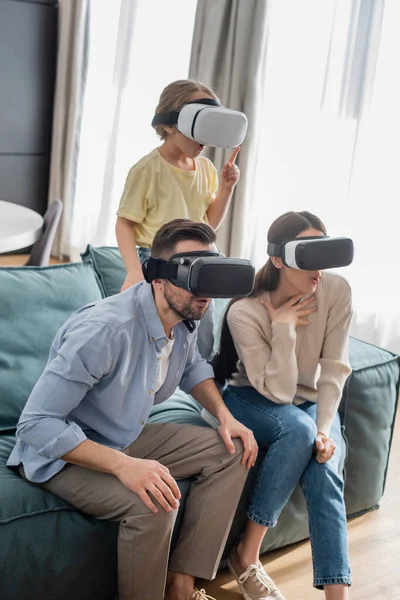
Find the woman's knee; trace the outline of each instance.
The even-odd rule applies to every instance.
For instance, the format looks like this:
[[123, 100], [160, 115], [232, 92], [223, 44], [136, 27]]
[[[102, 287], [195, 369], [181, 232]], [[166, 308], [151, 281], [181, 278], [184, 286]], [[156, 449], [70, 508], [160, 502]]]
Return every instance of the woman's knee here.
[[300, 409], [293, 407], [294, 409], [291, 414], [291, 418], [282, 423], [282, 434], [297, 444], [308, 448], [314, 445], [317, 433], [317, 428], [314, 420]]

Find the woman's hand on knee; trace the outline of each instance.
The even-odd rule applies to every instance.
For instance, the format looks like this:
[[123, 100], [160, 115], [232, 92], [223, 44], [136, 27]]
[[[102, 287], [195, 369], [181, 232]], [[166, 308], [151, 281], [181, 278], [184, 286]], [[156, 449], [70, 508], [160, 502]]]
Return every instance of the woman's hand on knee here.
[[315, 444], [317, 452], [316, 457], [317, 462], [321, 463], [325, 463], [329, 461], [334, 454], [336, 449], [336, 445], [333, 440], [321, 432], [318, 431]]

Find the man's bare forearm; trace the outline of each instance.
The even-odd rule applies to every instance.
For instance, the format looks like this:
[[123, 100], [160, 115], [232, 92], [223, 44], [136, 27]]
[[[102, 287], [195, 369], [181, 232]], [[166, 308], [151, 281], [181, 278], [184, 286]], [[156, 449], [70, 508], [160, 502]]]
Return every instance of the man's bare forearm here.
[[86, 440], [77, 447], [60, 458], [65, 461], [76, 465], [94, 470], [117, 475], [121, 467], [125, 464], [129, 457], [117, 450], [110, 448], [89, 440]]
[[217, 388], [213, 379], [208, 379], [195, 386], [191, 392], [191, 395], [207, 410], [218, 419], [221, 424], [228, 419], [233, 417], [225, 404]]

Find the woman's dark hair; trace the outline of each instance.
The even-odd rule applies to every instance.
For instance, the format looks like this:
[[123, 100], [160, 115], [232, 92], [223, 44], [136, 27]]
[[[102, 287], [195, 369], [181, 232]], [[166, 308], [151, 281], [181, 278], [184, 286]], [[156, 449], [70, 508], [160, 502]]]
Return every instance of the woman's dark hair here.
[[[313, 228], [319, 230], [326, 236], [326, 228], [320, 219], [316, 216], [306, 211], [296, 212], [290, 211], [277, 218], [270, 227], [267, 236], [267, 241], [273, 243], [282, 243], [296, 238], [299, 234], [308, 229]], [[219, 352], [213, 360], [213, 365], [216, 381], [222, 385], [237, 371], [237, 365], [238, 357], [227, 321], [227, 317], [230, 307], [239, 299], [233, 299], [228, 305], [223, 318], [220, 340], [220, 347]], [[277, 288], [280, 274], [280, 270], [275, 267], [270, 257], [265, 265], [257, 272], [255, 279], [255, 285], [250, 297], [257, 297], [265, 291], [273, 291]]]

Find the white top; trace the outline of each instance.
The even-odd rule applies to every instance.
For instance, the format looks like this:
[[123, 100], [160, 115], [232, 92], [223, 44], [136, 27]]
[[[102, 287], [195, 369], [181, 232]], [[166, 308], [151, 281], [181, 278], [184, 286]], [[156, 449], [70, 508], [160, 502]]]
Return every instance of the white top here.
[[43, 224], [43, 217], [36, 212], [28, 208], [13, 203], [0, 200], [0, 253], [9, 252], [30, 246], [38, 240], [42, 232]]
[[156, 386], [156, 393], [160, 389], [164, 382], [166, 378], [169, 365], [170, 361], [170, 358], [175, 340], [172, 333], [172, 339], [169, 339], [166, 345], [162, 349], [158, 359], [160, 363], [160, 369], [158, 378]]

